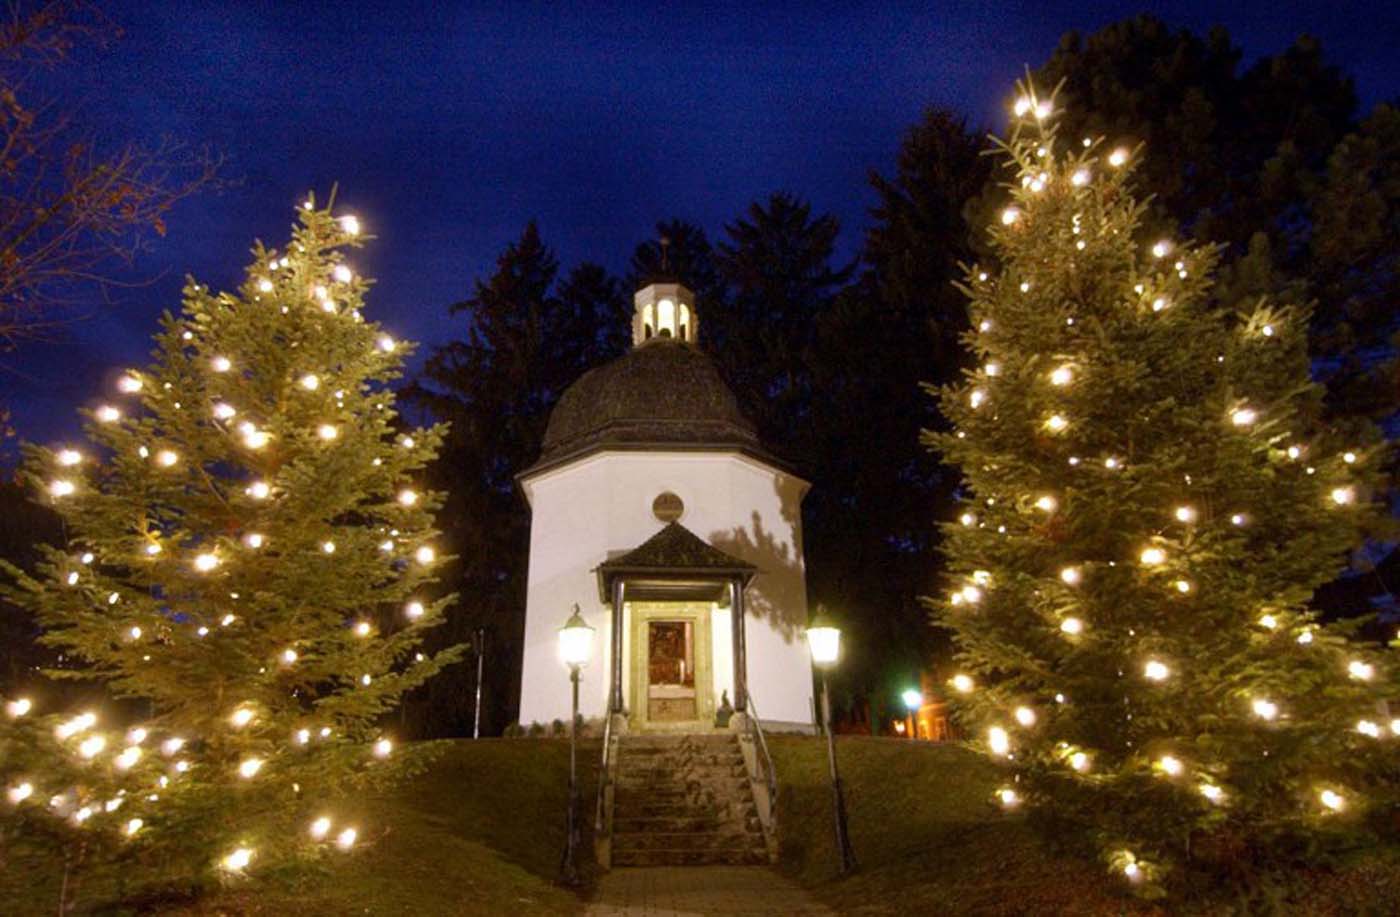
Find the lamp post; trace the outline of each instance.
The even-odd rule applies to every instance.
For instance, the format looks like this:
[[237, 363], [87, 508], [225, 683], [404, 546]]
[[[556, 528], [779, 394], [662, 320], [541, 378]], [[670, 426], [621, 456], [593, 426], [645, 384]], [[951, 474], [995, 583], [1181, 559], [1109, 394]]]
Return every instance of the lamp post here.
[[922, 692], [911, 688], [902, 692], [901, 697], [908, 711], [909, 725], [909, 737], [917, 740], [917, 711], [922, 706], [923, 698]]
[[572, 886], [579, 884], [575, 852], [579, 844], [579, 833], [577, 771], [577, 734], [579, 699], [580, 669], [591, 659], [593, 630], [581, 616], [579, 606], [575, 603], [570, 617], [559, 631], [559, 648], [561, 660], [569, 667], [572, 690], [572, 714], [570, 724], [570, 763], [566, 844], [560, 868], [560, 882]]
[[840, 873], [845, 875], [857, 867], [849, 839], [844, 794], [838, 769], [831, 720], [828, 678], [828, 671], [839, 659], [840, 631], [826, 616], [823, 609], [818, 605], [817, 613], [806, 631], [811, 657], [821, 676], [822, 698], [822, 716], [827, 737], [829, 766], [833, 797], [835, 838], [840, 860]]

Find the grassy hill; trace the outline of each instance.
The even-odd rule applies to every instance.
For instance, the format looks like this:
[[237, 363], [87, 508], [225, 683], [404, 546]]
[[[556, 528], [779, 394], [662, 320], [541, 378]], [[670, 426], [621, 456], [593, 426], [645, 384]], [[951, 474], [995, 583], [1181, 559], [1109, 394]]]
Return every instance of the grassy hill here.
[[[1097, 864], [1051, 848], [1018, 815], [1007, 815], [990, 805], [995, 777], [980, 758], [957, 747], [858, 737], [840, 737], [838, 751], [847, 788], [851, 837], [861, 869], [846, 880], [836, 877], [825, 744], [812, 738], [773, 737], [772, 749], [782, 782], [779, 798], [782, 869], [839, 912], [855, 914], [1097, 914], [1154, 913], [1120, 894], [1121, 889]], [[387, 797], [365, 803], [363, 840], [353, 855], [330, 857], [293, 876], [263, 876], [188, 907], [162, 903], [161, 911], [197, 917], [212, 915], [524, 915], [581, 913], [586, 897], [553, 884], [563, 843], [568, 743], [549, 739], [450, 741], [428, 772]], [[1290, 914], [1400, 914], [1400, 868], [1372, 853], [1365, 862], [1339, 872], [1302, 875], [1278, 905]], [[5, 859], [0, 849], [0, 913], [52, 914], [56, 908], [56, 874]], [[598, 746], [594, 741], [581, 751], [585, 824], [590, 826]], [[1226, 914], [1223, 902], [1214, 899], [1191, 910]], [[591, 838], [585, 835], [584, 856], [592, 879]], [[99, 910], [105, 914], [136, 913], [130, 905]], [[103, 897], [93, 888], [87, 901]], [[1245, 910], [1262, 910], [1255, 900]]]

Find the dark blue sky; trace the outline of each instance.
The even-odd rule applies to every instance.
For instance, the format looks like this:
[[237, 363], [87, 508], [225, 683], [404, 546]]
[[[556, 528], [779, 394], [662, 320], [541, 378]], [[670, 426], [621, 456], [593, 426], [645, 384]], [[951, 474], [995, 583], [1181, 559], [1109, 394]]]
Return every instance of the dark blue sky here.
[[[566, 266], [588, 258], [618, 270], [659, 219], [676, 215], [699, 223], [713, 236], [751, 200], [777, 190], [791, 190], [842, 219], [848, 250], [864, 226], [868, 169], [888, 170], [902, 133], [929, 104], [957, 108], [977, 124], [999, 124], [1012, 84], [1025, 66], [1041, 64], [1067, 29], [1090, 31], [1144, 8], [1124, 2], [733, 4], [591, 3], [555, 4], [250, 3], [185, 1], [108, 6], [127, 36], [102, 52], [83, 54], [52, 87], [84, 99], [84, 120], [102, 135], [208, 143], [227, 157], [228, 189], [184, 203], [140, 268], [155, 280], [49, 343], [32, 344], [2, 362], [0, 384], [22, 437], [46, 440], [76, 432], [75, 406], [103, 396], [116, 369], [144, 359], [159, 311], [178, 309], [181, 278], [188, 273], [219, 288], [237, 282], [255, 236], [280, 245], [303, 192], [340, 183], [340, 199], [379, 239], [354, 260], [379, 282], [367, 310], [397, 334], [431, 344], [453, 333], [443, 306], [461, 297], [532, 217]], [[1365, 107], [1397, 94], [1400, 12], [1384, 3], [1190, 2], [1152, 8], [1171, 23], [1200, 30], [1224, 24], [1249, 59], [1282, 49], [1304, 30], [1321, 38], [1330, 58], [1352, 72]]]

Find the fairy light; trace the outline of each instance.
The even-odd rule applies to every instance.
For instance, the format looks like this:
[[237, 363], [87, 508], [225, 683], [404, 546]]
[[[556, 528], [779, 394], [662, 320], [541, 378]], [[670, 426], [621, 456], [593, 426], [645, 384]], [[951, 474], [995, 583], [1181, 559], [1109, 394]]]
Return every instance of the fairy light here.
[[353, 278], [353, 273], [349, 267], [343, 264], [337, 264], [333, 270], [333, 276], [336, 281], [342, 283], [350, 283]]
[[6, 713], [10, 718], [15, 719], [25, 716], [32, 710], [32, 701], [26, 697], [22, 697], [11, 701], [6, 704]]
[[1338, 487], [1331, 490], [1330, 497], [1333, 503], [1340, 506], [1352, 504], [1355, 499], [1355, 493], [1352, 487]]
[[319, 388], [320, 380], [317, 375], [308, 373], [302, 376], [299, 381], [299, 385], [304, 389], [308, 391], [315, 391]]
[[1110, 166], [1117, 168], [1122, 166], [1127, 162], [1129, 154], [1126, 148], [1119, 147], [1112, 151], [1107, 159]]
[[76, 823], [81, 824], [86, 821], [92, 816], [93, 812], [92, 808], [88, 806], [83, 806], [74, 813], [73, 819]]
[[266, 499], [270, 493], [270, 487], [265, 481], [256, 481], [248, 487], [245, 492], [251, 497], [258, 500]]
[[1179, 759], [1171, 755], [1165, 755], [1158, 759], [1157, 764], [1162, 771], [1169, 776], [1174, 777], [1181, 775], [1184, 771], [1184, 765]]
[[146, 554], [153, 557], [160, 554], [162, 551], [162, 547], [156, 543], [151, 543], [146, 545], [145, 550]]
[[1224, 793], [1220, 787], [1214, 784], [1208, 783], [1201, 783], [1198, 789], [1201, 795], [1211, 802], [1217, 804], [1223, 801]]
[[261, 292], [266, 293], [270, 292], [275, 288], [271, 280], [266, 278], [261, 278], [257, 284], [257, 289]]
[[1076, 617], [1071, 616], [1063, 619], [1059, 625], [1062, 632], [1068, 635], [1073, 636], [1079, 635], [1083, 630], [1084, 625], [1080, 619]]
[[405, 613], [408, 618], [416, 620], [424, 615], [425, 611], [424, 605], [418, 601], [412, 601], [405, 606]]
[[1050, 373], [1050, 382], [1056, 386], [1066, 386], [1072, 381], [1073, 375], [1071, 368], [1067, 366], [1060, 366]]
[[1324, 789], [1319, 792], [1318, 797], [1320, 802], [1324, 807], [1333, 812], [1340, 812], [1345, 806], [1345, 800], [1342, 795], [1330, 789]]
[[1001, 788], [998, 792], [998, 798], [1003, 806], [1009, 808], [1014, 807], [1020, 803], [1021, 800], [1015, 789], [1009, 788]]
[[79, 580], [79, 575], [77, 571], [72, 571], [66, 576], [66, 581], [68, 585], [72, 586], [77, 584]]
[[980, 602], [983, 596], [982, 590], [974, 585], [967, 585], [962, 588], [959, 593], [965, 602], [972, 604], [976, 604]]
[[285, 648], [281, 654], [281, 659], [283, 663], [289, 665], [295, 663], [298, 658], [298, 654], [296, 650], [292, 648]]
[[1165, 257], [1171, 252], [1172, 248], [1171, 243], [1166, 240], [1160, 240], [1151, 247], [1152, 255], [1156, 258], [1161, 258]]
[[1014, 224], [1020, 219], [1021, 213], [1019, 209], [1014, 207], [1008, 207], [1002, 211], [1000, 218], [1003, 225], [1009, 226]]
[[[313, 292], [316, 298], [326, 303], [329, 297], [329, 292], [325, 286], [317, 284], [314, 288]], [[330, 306], [333, 310], [333, 305]]]
[[166, 449], [162, 449], [156, 455], [156, 460], [159, 465], [168, 468], [174, 466], [178, 461], [178, 454], [172, 450]]
[[1259, 625], [1267, 629], [1272, 630], [1276, 628], [1278, 623], [1277, 619], [1274, 615], [1266, 613], [1260, 616], [1258, 620]]
[[330, 540], [323, 542], [321, 546], [322, 552], [328, 555], [334, 554], [336, 550], [336, 543]]
[[103, 405], [96, 409], [95, 416], [98, 421], [104, 423], [111, 423], [120, 419], [122, 415], [121, 411], [115, 407], [108, 405]]
[[1121, 464], [1120, 460], [1111, 456], [1104, 459], [1104, 467], [1109, 470], [1116, 470], [1120, 468]]
[[260, 533], [253, 532], [245, 535], [243, 539], [244, 543], [249, 547], [253, 549], [260, 549], [265, 543], [265, 536]]
[[388, 354], [394, 352], [397, 346], [396, 340], [388, 335], [382, 335], [377, 339], [376, 346], [382, 352]]
[[961, 693], [969, 693], [974, 689], [975, 685], [974, 681], [970, 676], [960, 673], [955, 675], [950, 679], [950, 683], [954, 689]]
[[325, 838], [329, 832], [332, 824], [331, 819], [321, 815], [310, 824], [309, 832], [312, 838], [319, 841]]
[[1079, 585], [1082, 580], [1082, 572], [1079, 567], [1069, 566], [1061, 569], [1059, 573], [1059, 577], [1066, 585], [1075, 586]]
[[987, 397], [987, 392], [983, 389], [977, 388], [969, 392], [968, 399], [969, 405], [974, 409], [979, 408], [985, 401]]
[[51, 482], [48, 489], [50, 494], [55, 498], [59, 498], [73, 494], [76, 490], [76, 486], [72, 482], [67, 480], [60, 479]]
[[1231, 524], [1237, 527], [1241, 527], [1245, 525], [1247, 521], [1247, 517], [1243, 514], [1239, 513], [1235, 513], [1230, 516], [1230, 520]]
[[1363, 681], [1368, 681], [1372, 679], [1374, 675], [1374, 667], [1369, 663], [1359, 660], [1353, 660], [1348, 663], [1347, 671], [1349, 676], [1353, 679]]
[[142, 636], [143, 630], [138, 626], [134, 625], [129, 628], [128, 633], [131, 639], [136, 640]]
[[1032, 726], [1036, 723], [1037, 719], [1035, 712], [1030, 708], [1026, 706], [1021, 706], [1016, 708], [1013, 714], [1018, 723], [1024, 727], [1028, 727]]
[[1089, 763], [1089, 759], [1087, 754], [1081, 751], [1076, 751], [1070, 755], [1069, 762], [1072, 769], [1078, 772], [1084, 772], [1088, 769]]
[[1166, 554], [1163, 549], [1156, 547], [1149, 547], [1142, 550], [1139, 558], [1142, 564], [1148, 566], [1157, 566], [1166, 562]]
[[1035, 500], [1035, 507], [1045, 512], [1052, 512], [1056, 510], [1058, 506], [1058, 501], [1052, 496], [1048, 495], [1044, 495]]
[[1173, 586], [1179, 593], [1184, 594], [1190, 593], [1192, 590], [1192, 585], [1188, 580], [1182, 579], [1174, 580]]
[[225, 614], [220, 620], [220, 625], [226, 627], [232, 624], [236, 620], [236, 616], [230, 613], [231, 614]]
[[999, 363], [995, 362], [988, 362], [984, 367], [984, 373], [989, 377], [998, 377], [1001, 372], [1001, 367]]
[[114, 765], [121, 770], [127, 770], [136, 764], [143, 753], [139, 747], [132, 745], [124, 749], [114, 760]]
[[1008, 753], [1010, 748], [1010, 743], [1009, 736], [1005, 729], [999, 726], [994, 726], [988, 729], [988, 746], [993, 753], [999, 755], [1004, 755]]
[[193, 565], [198, 572], [209, 572], [218, 567], [220, 562], [218, 556], [212, 553], [201, 553], [193, 560]]
[[296, 742], [301, 745], [305, 745], [309, 743], [311, 736], [310, 730], [306, 728], [302, 728], [297, 730], [294, 736]]
[[1033, 105], [1028, 97], [1022, 96], [1017, 99], [1013, 108], [1014, 113], [1017, 117], [1021, 117], [1031, 111]]
[[1231, 413], [1230, 417], [1232, 424], [1238, 427], [1248, 426], [1254, 423], [1257, 419], [1257, 412], [1251, 408], [1246, 407], [1237, 409]]
[[1372, 738], [1380, 738], [1381, 730], [1378, 724], [1370, 720], [1363, 719], [1358, 721], [1355, 728], [1357, 732]]
[[1312, 631], [1308, 630], [1304, 630], [1297, 636], [1297, 642], [1302, 645], [1307, 645], [1312, 643], [1314, 638]]
[[226, 420], [233, 418], [237, 413], [235, 408], [224, 402], [218, 402], [213, 405], [212, 412], [217, 419]]
[[1255, 716], [1265, 720], [1271, 720], [1276, 719], [1279, 711], [1277, 704], [1270, 700], [1265, 698], [1255, 698], [1251, 704], [1251, 708]]
[[126, 822], [123, 828], [124, 833], [129, 837], [135, 835], [144, 826], [144, 820], [138, 817], [133, 817]]
[[185, 739], [178, 737], [169, 737], [161, 745], [161, 750], [164, 755], [168, 756], [172, 756], [178, 753], [185, 745]]
[[344, 829], [337, 835], [336, 842], [337, 846], [343, 850], [349, 850], [354, 846], [357, 836], [357, 831], [354, 827]]
[[143, 387], [143, 383], [141, 379], [133, 375], [124, 375], [118, 379], [117, 384], [119, 391], [128, 394], [133, 394], [141, 391]]
[[242, 429], [243, 441], [246, 447], [253, 450], [257, 450], [262, 448], [267, 444], [270, 439], [270, 434], [264, 431], [258, 430], [253, 424], [244, 424]]
[[255, 852], [249, 848], [239, 847], [223, 858], [222, 865], [226, 870], [234, 872], [242, 872], [251, 862]]
[[238, 770], [241, 777], [245, 779], [250, 779], [256, 775], [261, 769], [264, 763], [261, 759], [254, 757], [243, 760], [239, 765]]
[[180, 760], [175, 763], [174, 768], [177, 773], [186, 773], [190, 768], [190, 763], [186, 760]]
[[92, 735], [82, 741], [79, 746], [78, 750], [80, 755], [85, 758], [90, 759], [94, 757], [102, 751], [106, 746], [107, 742], [106, 738], [100, 735]]
[[1069, 425], [1067, 420], [1061, 414], [1052, 414], [1045, 422], [1045, 426], [1052, 432], [1058, 433], [1064, 431]]
[[976, 518], [972, 513], [962, 513], [959, 518], [960, 523], [965, 527], [969, 527], [975, 524]]
[[140, 745], [145, 741], [149, 734], [147, 729], [143, 727], [133, 727], [126, 735], [127, 742], [132, 745]]
[[34, 789], [32, 784], [26, 781], [10, 787], [7, 792], [7, 796], [10, 802], [17, 805], [32, 796]]
[[426, 565], [431, 563], [435, 560], [436, 554], [435, 550], [431, 547], [426, 545], [418, 548], [415, 553], [415, 558], [418, 563]]
[[1166, 680], [1171, 674], [1169, 667], [1159, 660], [1154, 659], [1148, 661], [1144, 666], [1143, 675], [1151, 681], [1161, 682]]
[[993, 323], [988, 319], [984, 319], [979, 323], [978, 328], [980, 332], [988, 332], [993, 328]]
[[1153, 299], [1151, 306], [1153, 312], [1161, 312], [1170, 307], [1170, 300], [1162, 295]]
[[1194, 523], [1197, 519], [1198, 515], [1196, 510], [1192, 507], [1184, 505], [1176, 508], [1174, 512], [1175, 518], [1182, 523]]
[[230, 359], [224, 356], [217, 356], [211, 360], [211, 367], [215, 373], [224, 373], [230, 371], [232, 364]]
[[322, 424], [317, 429], [317, 434], [319, 438], [325, 441], [330, 441], [335, 440], [338, 436], [338, 429], [335, 425], [329, 424]]
[[1071, 176], [1070, 180], [1072, 185], [1076, 187], [1082, 187], [1089, 183], [1091, 176], [1089, 170], [1081, 168], [1075, 171]]
[[372, 627], [368, 621], [359, 621], [354, 628], [354, 633], [360, 637], [368, 637], [372, 631]]
[[83, 457], [81, 453], [72, 449], [63, 449], [58, 452], [56, 457], [59, 464], [66, 467], [71, 467], [81, 463]]
[[344, 232], [351, 236], [355, 236], [359, 234], [361, 230], [360, 223], [356, 217], [352, 215], [347, 215], [339, 218], [339, 222]]
[[253, 721], [257, 713], [252, 708], [244, 706], [234, 710], [229, 719], [232, 724], [235, 728], [243, 728]]
[[392, 752], [393, 748], [393, 744], [391, 740], [387, 738], [381, 738], [373, 745], [373, 752], [374, 756], [380, 759], [386, 759]]

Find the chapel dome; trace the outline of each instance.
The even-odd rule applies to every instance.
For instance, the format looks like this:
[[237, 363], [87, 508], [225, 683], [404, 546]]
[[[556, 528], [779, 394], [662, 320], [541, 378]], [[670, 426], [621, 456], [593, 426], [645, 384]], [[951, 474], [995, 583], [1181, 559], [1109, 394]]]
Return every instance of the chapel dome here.
[[743, 414], [732, 391], [728, 388], [711, 359], [691, 343], [669, 338], [652, 338], [623, 356], [585, 373], [562, 394], [550, 417], [543, 440], [540, 464], [551, 464], [566, 457], [607, 447], [628, 449], [693, 447], [704, 448], [728, 447], [756, 452], [762, 451], [756, 429]]

